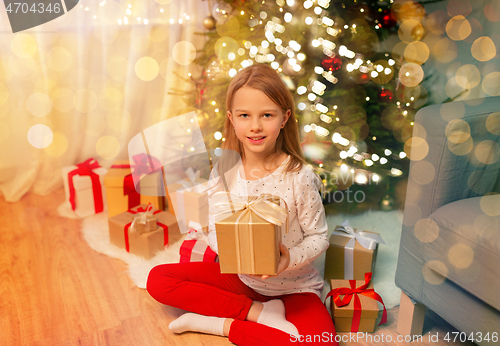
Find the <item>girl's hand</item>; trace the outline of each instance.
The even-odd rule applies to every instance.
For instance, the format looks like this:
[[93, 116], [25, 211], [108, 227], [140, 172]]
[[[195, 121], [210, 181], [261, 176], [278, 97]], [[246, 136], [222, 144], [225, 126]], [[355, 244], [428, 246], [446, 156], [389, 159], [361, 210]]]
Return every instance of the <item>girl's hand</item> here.
[[280, 253], [281, 253], [279, 262], [278, 267], [277, 274], [275, 275], [251, 275], [253, 276], [260, 277], [263, 279], [268, 279], [266, 278], [277, 276], [287, 268], [290, 262], [290, 256], [288, 248], [282, 243], [280, 242], [279, 246], [280, 248]]

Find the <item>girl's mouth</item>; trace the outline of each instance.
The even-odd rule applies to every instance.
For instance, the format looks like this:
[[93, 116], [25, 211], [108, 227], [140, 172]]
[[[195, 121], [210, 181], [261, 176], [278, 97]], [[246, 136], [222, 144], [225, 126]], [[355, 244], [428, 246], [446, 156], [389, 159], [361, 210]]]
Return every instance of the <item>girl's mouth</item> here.
[[264, 136], [260, 136], [262, 137], [256, 137], [250, 138], [252, 137], [247, 137], [250, 141], [253, 144], [257, 144], [262, 143], [265, 138], [267, 137]]

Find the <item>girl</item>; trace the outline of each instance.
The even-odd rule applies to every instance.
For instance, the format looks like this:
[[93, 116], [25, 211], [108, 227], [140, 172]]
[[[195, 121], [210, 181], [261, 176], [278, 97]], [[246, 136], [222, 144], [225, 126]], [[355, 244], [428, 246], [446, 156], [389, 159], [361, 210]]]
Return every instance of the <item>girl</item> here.
[[[253, 196], [268, 193], [279, 196], [286, 201], [289, 211], [289, 233], [283, 232], [280, 247], [281, 255], [276, 276], [261, 275], [221, 274], [218, 263], [195, 262], [191, 263], [160, 265], [152, 269], [148, 277], [147, 288], [152, 297], [162, 303], [192, 312], [187, 313], [170, 323], [169, 328], [175, 333], [194, 331], [226, 336], [236, 345], [338, 345], [335, 341], [336, 332], [331, 318], [320, 298], [324, 282], [311, 262], [327, 249], [328, 243], [324, 209], [319, 195], [320, 180], [305, 163], [299, 142], [298, 127], [294, 112], [294, 104], [292, 96], [278, 74], [270, 66], [259, 64], [241, 70], [233, 79], [228, 88], [226, 102], [227, 115], [224, 127], [225, 141], [223, 145], [224, 153], [212, 172], [218, 178], [210, 180], [209, 201], [214, 192], [223, 188], [238, 196]], [[217, 242], [215, 229], [215, 217], [210, 213], [208, 240], [213, 251], [217, 252]], [[238, 160], [230, 160], [232, 151], [239, 154]]]

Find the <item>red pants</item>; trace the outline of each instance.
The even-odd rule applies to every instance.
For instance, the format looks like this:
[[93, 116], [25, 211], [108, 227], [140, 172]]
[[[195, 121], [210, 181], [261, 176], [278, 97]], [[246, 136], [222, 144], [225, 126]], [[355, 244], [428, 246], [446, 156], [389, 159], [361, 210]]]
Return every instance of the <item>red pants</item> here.
[[[335, 340], [336, 334], [332, 319], [319, 297], [313, 293], [300, 293], [278, 296], [265, 296], [256, 292], [241, 282], [236, 274], [221, 274], [219, 263], [191, 262], [159, 265], [153, 268], [149, 274], [147, 285], [147, 290], [153, 298], [164, 304], [203, 315], [235, 319], [231, 325], [228, 337], [232, 343], [242, 346], [249, 345], [253, 346], [266, 345], [278, 346], [285, 345], [339, 345]], [[263, 302], [279, 298], [284, 302], [287, 320], [295, 325], [303, 341], [278, 329], [245, 320], [253, 301]]]

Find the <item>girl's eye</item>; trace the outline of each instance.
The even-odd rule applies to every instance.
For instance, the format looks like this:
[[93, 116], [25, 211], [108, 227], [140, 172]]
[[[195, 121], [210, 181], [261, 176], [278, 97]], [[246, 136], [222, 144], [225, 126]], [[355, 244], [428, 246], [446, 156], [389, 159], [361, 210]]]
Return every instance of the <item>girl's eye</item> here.
[[246, 117], [248, 115], [246, 114], [241, 114], [238, 116], [242, 117]]
[[268, 117], [272, 117], [272, 114], [267, 113], [263, 115], [266, 117], [267, 115]]

